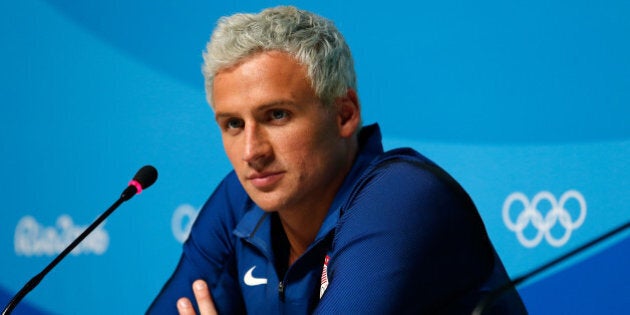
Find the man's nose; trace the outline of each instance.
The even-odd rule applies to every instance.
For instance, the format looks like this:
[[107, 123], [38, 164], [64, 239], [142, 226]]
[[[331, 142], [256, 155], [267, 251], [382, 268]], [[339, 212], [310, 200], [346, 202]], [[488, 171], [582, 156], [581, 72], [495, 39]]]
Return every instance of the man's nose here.
[[254, 124], [250, 124], [245, 129], [245, 141], [243, 155], [243, 160], [254, 167], [258, 167], [264, 165], [271, 155], [271, 147], [265, 130]]

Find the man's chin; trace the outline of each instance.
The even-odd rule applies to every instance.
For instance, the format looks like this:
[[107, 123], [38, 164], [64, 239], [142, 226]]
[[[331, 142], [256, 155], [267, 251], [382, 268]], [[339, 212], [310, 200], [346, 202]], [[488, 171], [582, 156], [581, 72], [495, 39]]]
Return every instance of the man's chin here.
[[269, 193], [262, 193], [258, 191], [254, 194], [248, 193], [250, 197], [259, 208], [266, 212], [276, 212], [282, 207], [282, 203], [277, 200], [277, 197], [271, 197]]

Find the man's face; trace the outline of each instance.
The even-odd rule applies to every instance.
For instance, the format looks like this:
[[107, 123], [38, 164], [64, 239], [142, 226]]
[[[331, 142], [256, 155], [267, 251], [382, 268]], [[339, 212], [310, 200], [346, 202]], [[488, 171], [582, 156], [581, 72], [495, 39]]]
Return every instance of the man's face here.
[[288, 54], [273, 51], [255, 54], [233, 67], [221, 71], [215, 76], [213, 88], [215, 118], [221, 131], [225, 151], [246, 191], [258, 206], [267, 211], [278, 211], [323, 208], [327, 209], [347, 172], [351, 164], [353, 156], [348, 144], [351, 136], [337, 104], [329, 108], [325, 107], [315, 93], [307, 76], [306, 68]]

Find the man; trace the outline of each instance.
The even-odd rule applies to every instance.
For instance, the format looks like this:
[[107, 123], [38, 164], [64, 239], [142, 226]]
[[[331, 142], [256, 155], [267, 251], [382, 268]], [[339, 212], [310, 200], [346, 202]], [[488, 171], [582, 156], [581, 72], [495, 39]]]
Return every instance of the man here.
[[[481, 220], [470, 198], [454, 180], [436, 165], [413, 150], [405, 148], [383, 153], [378, 125], [362, 127], [353, 61], [347, 44], [331, 22], [319, 16], [291, 7], [278, 7], [253, 15], [239, 14], [222, 19], [213, 33], [204, 56], [204, 72], [208, 100], [213, 108], [227, 155], [234, 169], [219, 185], [202, 209], [184, 246], [182, 257], [174, 273], [147, 312], [193, 314], [196, 308], [203, 314], [302, 314], [309, 313], [374, 314], [469, 313], [485, 294], [509, 280], [488, 238]], [[493, 305], [496, 312], [518, 314], [525, 312], [519, 297], [513, 290]]]

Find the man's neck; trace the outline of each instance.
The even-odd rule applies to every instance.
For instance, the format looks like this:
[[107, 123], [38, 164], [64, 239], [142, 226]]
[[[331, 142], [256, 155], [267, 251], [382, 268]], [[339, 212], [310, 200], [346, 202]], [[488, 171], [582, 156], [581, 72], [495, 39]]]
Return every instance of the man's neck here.
[[313, 242], [322, 225], [328, 211], [328, 208], [324, 209], [310, 209], [298, 212], [289, 212], [279, 213], [280, 220], [290, 246], [289, 259], [289, 266], [293, 264], [308, 248]]
[[324, 199], [319, 199], [299, 208], [289, 209], [278, 211], [278, 216], [287, 237], [290, 246], [289, 261], [289, 266], [293, 264], [309, 247], [315, 239], [325, 219], [337, 193], [350, 170], [358, 153], [358, 143], [356, 137], [349, 140], [347, 158], [343, 166], [339, 169], [339, 173], [345, 175], [337, 177], [334, 181], [328, 183], [334, 193], [318, 197]]

